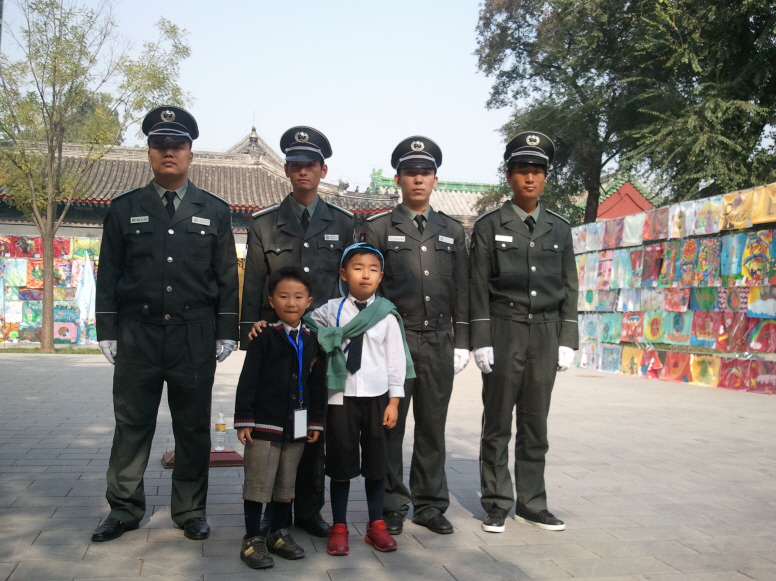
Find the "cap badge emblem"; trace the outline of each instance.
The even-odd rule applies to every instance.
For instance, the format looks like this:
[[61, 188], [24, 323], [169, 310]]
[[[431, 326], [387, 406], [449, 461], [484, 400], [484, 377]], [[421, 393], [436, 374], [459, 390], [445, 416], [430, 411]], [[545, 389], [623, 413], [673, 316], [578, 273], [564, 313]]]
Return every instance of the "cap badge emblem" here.
[[413, 141], [411, 145], [411, 149], [414, 151], [423, 151], [425, 147], [424, 143], [421, 141]]
[[304, 143], [308, 141], [309, 137], [307, 133], [300, 131], [295, 134], [295, 141], [299, 143]]
[[161, 112], [161, 118], [163, 122], [172, 122], [174, 121], [176, 117], [174, 112], [170, 110], [165, 110]]
[[540, 142], [540, 138], [536, 135], [528, 135], [526, 139], [526, 143], [530, 146], [538, 146]]

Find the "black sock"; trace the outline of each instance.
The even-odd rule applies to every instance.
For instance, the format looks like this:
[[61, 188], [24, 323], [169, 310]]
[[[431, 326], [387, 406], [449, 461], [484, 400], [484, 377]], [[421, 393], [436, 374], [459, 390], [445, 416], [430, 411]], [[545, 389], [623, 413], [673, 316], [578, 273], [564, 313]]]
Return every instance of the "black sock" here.
[[377, 480], [365, 479], [365, 488], [368, 508], [369, 524], [371, 525], [377, 520], [383, 519], [383, 514], [385, 491], [385, 483], [384, 479]]
[[246, 532], [246, 538], [251, 538], [260, 535], [260, 530], [263, 505], [262, 503], [248, 500], [244, 500], [244, 512]]
[[273, 513], [271, 519], [270, 532], [276, 532], [276, 531], [287, 527], [291, 514], [292, 502], [279, 502], [273, 500], [271, 504]]
[[339, 482], [331, 479], [330, 486], [330, 493], [333, 518], [334, 524], [346, 524], [347, 510], [348, 501], [350, 486], [350, 481]]

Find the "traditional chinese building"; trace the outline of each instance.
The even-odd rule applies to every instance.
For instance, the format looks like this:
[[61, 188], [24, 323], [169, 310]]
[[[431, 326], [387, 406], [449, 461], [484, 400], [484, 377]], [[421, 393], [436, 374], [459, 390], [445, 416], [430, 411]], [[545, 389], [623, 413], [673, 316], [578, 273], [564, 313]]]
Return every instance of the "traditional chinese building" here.
[[602, 180], [601, 191], [597, 216], [598, 220], [609, 219], [635, 214], [649, 210], [654, 207], [654, 194], [627, 170], [610, 174]]

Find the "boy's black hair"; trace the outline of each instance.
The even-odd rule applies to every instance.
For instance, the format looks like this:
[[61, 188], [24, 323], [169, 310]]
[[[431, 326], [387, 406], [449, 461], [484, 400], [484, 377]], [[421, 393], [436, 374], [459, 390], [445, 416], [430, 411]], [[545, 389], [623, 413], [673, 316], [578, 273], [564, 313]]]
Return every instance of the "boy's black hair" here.
[[345, 269], [353, 257], [360, 255], [373, 255], [378, 258], [381, 265], [381, 271], [384, 270], [383, 258], [380, 253], [376, 250], [370, 247], [359, 247], [351, 250], [343, 257], [342, 261], [341, 268]]
[[304, 285], [311, 296], [312, 294], [312, 283], [308, 274], [304, 272], [301, 268], [292, 266], [287, 266], [273, 272], [269, 277], [267, 285], [269, 296], [273, 295], [278, 283], [284, 280], [294, 280]]

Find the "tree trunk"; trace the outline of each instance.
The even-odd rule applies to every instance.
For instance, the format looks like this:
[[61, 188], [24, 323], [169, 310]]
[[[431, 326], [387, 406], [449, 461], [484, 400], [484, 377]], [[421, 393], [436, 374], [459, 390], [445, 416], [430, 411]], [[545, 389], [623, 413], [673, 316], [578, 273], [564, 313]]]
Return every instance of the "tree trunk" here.
[[48, 353], [54, 353], [53, 330], [53, 291], [54, 285], [53, 248], [54, 232], [41, 232], [43, 251], [43, 290], [42, 313], [42, 322], [40, 342], [41, 346], [41, 352]]
[[592, 172], [585, 177], [584, 184], [587, 190], [587, 197], [584, 218], [584, 223], [596, 222], [599, 205], [601, 185], [600, 170], [596, 173]]

